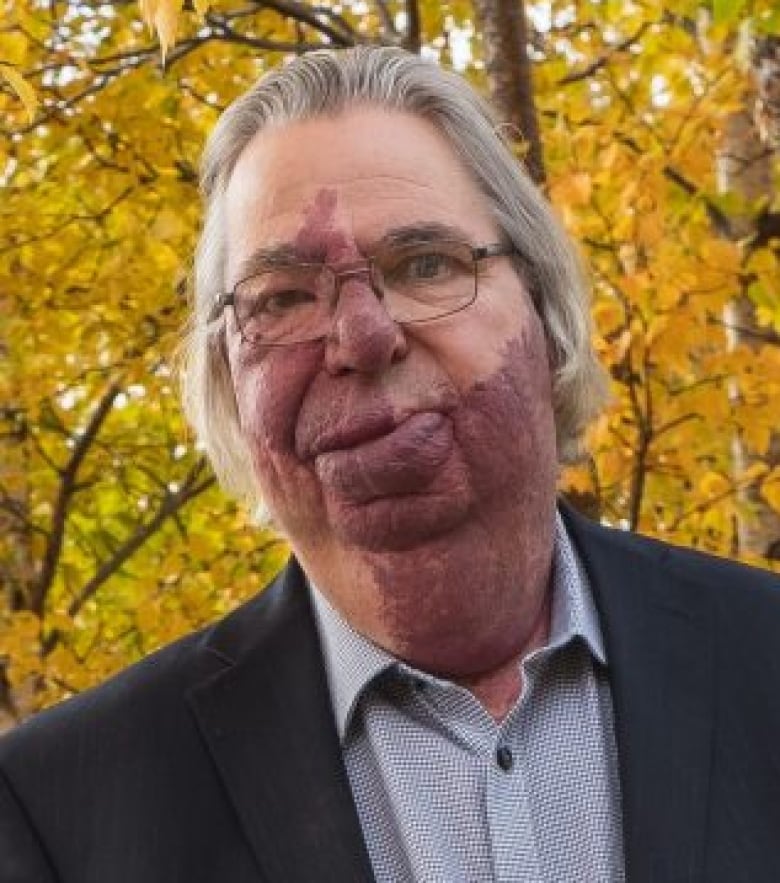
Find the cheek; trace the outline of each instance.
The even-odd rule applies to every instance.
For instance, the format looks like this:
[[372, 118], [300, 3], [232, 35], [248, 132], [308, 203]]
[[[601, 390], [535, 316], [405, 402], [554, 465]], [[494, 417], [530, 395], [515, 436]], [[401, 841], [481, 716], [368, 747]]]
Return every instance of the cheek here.
[[505, 344], [502, 355], [502, 366], [487, 381], [476, 384], [465, 396], [457, 431], [469, 458], [481, 466], [474, 471], [491, 484], [500, 476], [509, 481], [516, 481], [525, 493], [537, 486], [543, 488], [553, 480], [557, 469], [554, 419], [551, 401], [551, 381], [544, 339], [540, 329], [531, 326], [520, 336]]
[[486, 387], [499, 377], [507, 378], [507, 371], [536, 375], [547, 370], [549, 360], [542, 326], [527, 294], [516, 284], [508, 284], [500, 293], [491, 297], [478, 298], [469, 310], [428, 326], [421, 326], [415, 335], [427, 349], [437, 357], [444, 353], [443, 363], [449, 377], [463, 396], [475, 389]]
[[240, 357], [236, 362], [234, 372], [241, 429], [250, 446], [255, 460], [259, 462], [265, 456], [279, 456], [292, 455], [294, 451], [295, 427], [303, 398], [321, 363], [322, 345], [316, 344], [268, 351], [261, 355]]

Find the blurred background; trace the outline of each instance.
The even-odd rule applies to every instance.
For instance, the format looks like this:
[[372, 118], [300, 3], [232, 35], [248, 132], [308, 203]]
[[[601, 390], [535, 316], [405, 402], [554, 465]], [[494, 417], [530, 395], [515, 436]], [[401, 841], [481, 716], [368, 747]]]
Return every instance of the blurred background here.
[[588, 458], [562, 475], [561, 488], [579, 509], [609, 524], [780, 570], [780, 7], [772, 0], [552, 0], [543, 2], [391, 0], [313, 3], [296, 0], [151, 0], [115, 3], [0, 0], [0, 731], [62, 697], [79, 692], [177, 636], [216, 618], [261, 588], [286, 559], [285, 543], [219, 490], [180, 413], [173, 355], [186, 313], [192, 253], [201, 216], [196, 172], [203, 143], [221, 110], [266, 70], [310, 49], [367, 42], [400, 45], [462, 73], [493, 101], [518, 152], [579, 245], [593, 281], [595, 344], [612, 379], [612, 406], [590, 430]]

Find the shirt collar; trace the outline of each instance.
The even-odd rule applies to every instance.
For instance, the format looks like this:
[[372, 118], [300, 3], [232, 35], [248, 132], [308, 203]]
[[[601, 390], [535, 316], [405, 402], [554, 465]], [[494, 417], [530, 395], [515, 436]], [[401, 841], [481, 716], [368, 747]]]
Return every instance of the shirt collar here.
[[376, 678], [396, 665], [397, 660], [390, 654], [353, 629], [349, 624], [334, 608], [322, 593], [309, 581], [315, 616], [339, 738], [343, 743], [357, 704], [363, 692]]
[[556, 511], [555, 540], [552, 575], [552, 605], [550, 634], [546, 645], [548, 649], [556, 649], [569, 643], [576, 638], [583, 640], [593, 657], [602, 665], [608, 665], [599, 618], [586, 572], [567, 532], [560, 514]]
[[[364, 691], [383, 673], [395, 667], [409, 673], [414, 673], [410, 666], [404, 664], [352, 628], [315, 586], [310, 583], [313, 606], [339, 738], [343, 744], [356, 707]], [[552, 577], [552, 605], [550, 634], [544, 651], [552, 652], [579, 638], [583, 641], [594, 658], [603, 665], [607, 663], [600, 623], [586, 574], [563, 523], [560, 514], [556, 514]], [[431, 676], [418, 673], [427, 679]]]

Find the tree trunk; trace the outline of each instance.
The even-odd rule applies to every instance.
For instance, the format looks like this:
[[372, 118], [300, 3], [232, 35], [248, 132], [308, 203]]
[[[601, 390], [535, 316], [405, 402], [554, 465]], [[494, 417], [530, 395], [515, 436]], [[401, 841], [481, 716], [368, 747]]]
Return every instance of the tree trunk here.
[[[745, 107], [729, 116], [724, 127], [722, 148], [717, 159], [718, 186], [721, 193], [735, 194], [749, 206], [762, 199], [771, 205], [772, 187], [772, 166], [780, 147], [780, 38], [768, 37], [757, 41], [752, 54], [752, 77], [756, 90], [746, 96]], [[769, 506], [753, 482], [739, 492], [747, 513], [740, 517], [737, 526], [739, 553], [780, 560], [780, 514]], [[767, 331], [757, 324], [754, 307], [745, 293], [735, 298], [726, 308], [724, 318], [727, 331], [727, 340], [729, 348], [746, 347], [757, 351]], [[754, 211], [732, 220], [732, 235], [745, 242], [758, 233]], [[736, 478], [743, 476], [753, 460], [742, 439], [735, 435], [732, 446]], [[761, 460], [770, 467], [780, 465], [780, 433], [773, 433], [767, 454]], [[739, 385], [735, 382], [729, 392], [737, 403], [740, 397]]]
[[[25, 608], [35, 579], [35, 560], [30, 522], [30, 509], [25, 451], [27, 442], [27, 429], [22, 410], [13, 404], [13, 390], [6, 390], [6, 400], [0, 404], [0, 595], [0, 613], [12, 614]], [[0, 652], [0, 733], [14, 725], [20, 717], [18, 698], [8, 679], [8, 661]], [[0, 338], [0, 363], [7, 357], [7, 348]]]
[[503, 121], [511, 125], [527, 144], [525, 163], [531, 178], [541, 185], [545, 180], [543, 154], [534, 100], [531, 65], [527, 50], [528, 38], [528, 25], [523, 0], [474, 0], [473, 4], [478, 26], [482, 39], [485, 65], [492, 102]]

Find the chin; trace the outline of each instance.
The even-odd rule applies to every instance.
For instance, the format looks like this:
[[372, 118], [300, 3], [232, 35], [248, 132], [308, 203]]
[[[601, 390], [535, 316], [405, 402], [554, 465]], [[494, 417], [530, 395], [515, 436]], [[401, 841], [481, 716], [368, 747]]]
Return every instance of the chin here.
[[439, 539], [461, 527], [471, 516], [471, 501], [464, 497], [440, 496], [407, 494], [355, 505], [346, 504], [342, 501], [332, 503], [327, 510], [332, 531], [339, 542], [345, 546], [373, 553], [408, 551]]

